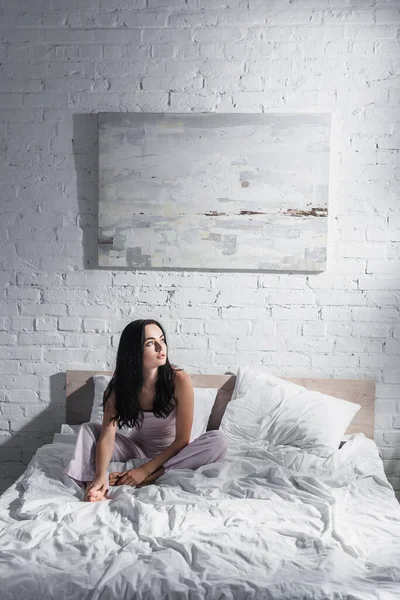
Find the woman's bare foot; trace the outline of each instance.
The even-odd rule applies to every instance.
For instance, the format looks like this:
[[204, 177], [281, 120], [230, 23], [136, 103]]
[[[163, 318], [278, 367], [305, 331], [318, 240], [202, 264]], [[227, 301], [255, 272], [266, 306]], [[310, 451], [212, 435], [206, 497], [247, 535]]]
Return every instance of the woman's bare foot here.
[[91, 481], [87, 485], [84, 496], [84, 501], [89, 502], [95, 502], [103, 500], [109, 499], [107, 492], [107, 490], [104, 492], [101, 490], [92, 489], [91, 485]]

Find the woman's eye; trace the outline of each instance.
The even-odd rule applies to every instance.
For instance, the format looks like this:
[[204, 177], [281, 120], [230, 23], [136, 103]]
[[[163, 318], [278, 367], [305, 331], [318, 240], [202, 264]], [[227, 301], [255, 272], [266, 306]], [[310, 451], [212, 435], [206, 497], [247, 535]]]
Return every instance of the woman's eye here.
[[[146, 343], [146, 346], [150, 346], [153, 345], [154, 342], [152, 341], [150, 341]], [[161, 339], [160, 342], [160, 343], [165, 344], [165, 339]]]

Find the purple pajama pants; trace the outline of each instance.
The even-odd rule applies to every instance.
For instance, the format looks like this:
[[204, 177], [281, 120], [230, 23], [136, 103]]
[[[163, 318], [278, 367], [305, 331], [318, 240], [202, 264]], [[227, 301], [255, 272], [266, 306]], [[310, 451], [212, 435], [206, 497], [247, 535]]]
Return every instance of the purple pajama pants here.
[[[228, 446], [225, 434], [220, 430], [210, 430], [195, 439], [162, 465], [166, 471], [173, 469], [190, 469], [194, 470], [203, 465], [215, 462], [221, 459], [226, 455]], [[82, 424], [79, 430], [74, 452], [72, 459], [63, 472], [76, 481], [80, 486], [84, 486], [86, 481], [92, 481], [95, 476], [95, 463], [96, 445], [101, 432], [101, 425], [91, 422]], [[115, 437], [114, 449], [110, 462], [124, 462], [136, 458], [147, 458], [151, 460], [155, 456], [147, 456], [140, 445], [136, 443], [134, 437], [122, 434], [117, 431]]]

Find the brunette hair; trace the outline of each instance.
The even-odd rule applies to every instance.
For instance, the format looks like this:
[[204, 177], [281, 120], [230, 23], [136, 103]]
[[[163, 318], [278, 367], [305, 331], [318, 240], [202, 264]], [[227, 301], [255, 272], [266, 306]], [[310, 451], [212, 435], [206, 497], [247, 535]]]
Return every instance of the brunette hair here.
[[[122, 332], [117, 352], [115, 372], [103, 396], [103, 411], [112, 391], [114, 391], [116, 415], [110, 421], [116, 421], [119, 428], [126, 426], [131, 428], [138, 423], [140, 427], [143, 420], [143, 412], [139, 402], [139, 395], [144, 383], [143, 368], [143, 356], [145, 337], [145, 326], [149, 324], [155, 324], [162, 330], [166, 346], [167, 341], [163, 327], [160, 323], [152, 319], [139, 319], [128, 324]], [[166, 418], [176, 406], [176, 400], [174, 396], [174, 371], [179, 369], [172, 367], [167, 356], [165, 364], [158, 367], [158, 374], [155, 386], [155, 392], [153, 408], [154, 415], [159, 418]]]

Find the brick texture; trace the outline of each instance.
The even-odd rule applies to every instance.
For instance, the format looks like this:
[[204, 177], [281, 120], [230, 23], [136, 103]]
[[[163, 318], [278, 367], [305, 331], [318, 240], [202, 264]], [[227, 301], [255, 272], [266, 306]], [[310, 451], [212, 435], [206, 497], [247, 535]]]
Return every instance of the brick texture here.
[[[291, 0], [231, 0], [222, 4], [211, 0], [0, 0], [0, 112], [2, 197], [0, 227], [0, 374], [0, 493], [21, 474], [37, 448], [50, 440], [65, 419], [65, 369], [112, 369], [121, 329], [134, 318], [153, 317], [162, 320], [171, 339], [171, 359], [193, 373], [222, 373], [241, 364], [268, 365], [276, 375], [377, 379], [375, 436], [391, 483], [400, 492], [400, 337], [399, 314], [400, 280], [400, 172], [399, 49], [400, 7], [396, 0]], [[96, 260], [97, 182], [96, 113], [102, 111], [331, 112], [332, 120], [328, 257], [327, 270], [320, 274], [280, 273], [130, 272], [98, 270]]]

